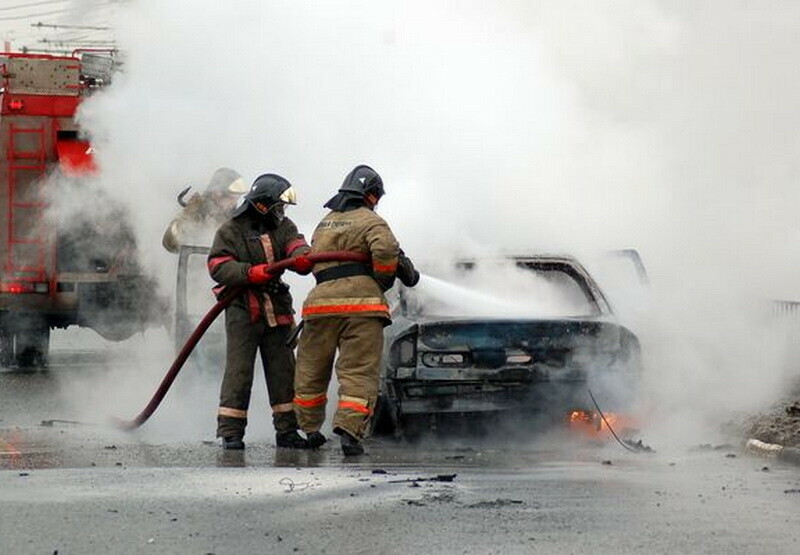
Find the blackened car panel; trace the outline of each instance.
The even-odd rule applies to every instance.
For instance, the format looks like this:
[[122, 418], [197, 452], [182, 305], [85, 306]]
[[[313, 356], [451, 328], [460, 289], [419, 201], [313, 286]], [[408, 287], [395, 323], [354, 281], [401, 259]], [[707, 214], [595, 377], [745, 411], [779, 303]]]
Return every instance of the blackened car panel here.
[[[630, 399], [639, 366], [639, 344], [635, 335], [617, 322], [601, 290], [581, 265], [570, 257], [541, 256], [512, 258], [512, 271], [500, 286], [479, 291], [469, 287], [481, 283], [476, 269], [487, 261], [459, 263], [460, 274], [448, 282], [431, 279], [418, 290], [399, 289], [393, 323], [386, 331], [386, 355], [382, 384], [382, 399], [393, 409], [395, 422], [403, 422], [404, 416], [455, 413], [476, 413], [515, 410], [542, 410], [558, 414], [588, 404], [588, 387], [612, 404], [625, 403]], [[527, 271], [534, 288], [515, 290], [515, 286], [527, 286]], [[454, 281], [451, 292], [444, 288]]]

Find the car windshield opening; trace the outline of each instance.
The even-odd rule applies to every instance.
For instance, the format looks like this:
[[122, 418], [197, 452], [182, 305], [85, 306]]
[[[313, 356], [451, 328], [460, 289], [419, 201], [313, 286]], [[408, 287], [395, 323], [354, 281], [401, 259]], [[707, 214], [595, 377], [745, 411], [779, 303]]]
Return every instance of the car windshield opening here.
[[529, 263], [480, 265], [471, 263], [456, 268], [455, 271], [426, 275], [417, 287], [403, 292], [407, 313], [418, 316], [449, 317], [519, 318], [579, 317], [599, 314], [598, 306], [581, 276], [566, 264], [546, 264], [538, 265]]

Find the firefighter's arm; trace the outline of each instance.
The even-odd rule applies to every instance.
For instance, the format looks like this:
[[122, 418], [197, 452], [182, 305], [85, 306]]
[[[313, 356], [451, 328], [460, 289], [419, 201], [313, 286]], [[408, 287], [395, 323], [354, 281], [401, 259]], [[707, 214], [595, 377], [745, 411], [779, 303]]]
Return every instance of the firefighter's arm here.
[[239, 261], [237, 252], [234, 247], [235, 243], [228, 230], [223, 226], [216, 232], [208, 258], [208, 268], [211, 278], [218, 283], [228, 286], [237, 286], [251, 283], [248, 274], [252, 264]]
[[171, 221], [162, 238], [162, 245], [168, 252], [177, 253], [184, 242], [184, 231], [188, 223], [193, 220], [197, 221], [202, 208], [202, 201], [196, 193], [188, 201], [185, 208]]
[[173, 220], [166, 230], [162, 238], [162, 245], [169, 253], [178, 253], [180, 248], [180, 232], [177, 220]]
[[420, 274], [416, 269], [408, 256], [406, 256], [402, 248], [400, 248], [398, 256], [398, 263], [396, 276], [401, 282], [408, 287], [413, 287], [420, 281]]
[[398, 264], [399, 245], [394, 235], [385, 221], [379, 220], [368, 228], [366, 235], [366, 241], [371, 255], [373, 276], [383, 291], [390, 289], [394, 283]]
[[309, 253], [311, 249], [303, 235], [299, 233], [295, 224], [288, 219], [287, 224], [289, 227], [285, 251], [286, 257], [295, 259], [291, 269], [301, 275], [308, 275], [312, 270], [314, 265], [305, 255]]

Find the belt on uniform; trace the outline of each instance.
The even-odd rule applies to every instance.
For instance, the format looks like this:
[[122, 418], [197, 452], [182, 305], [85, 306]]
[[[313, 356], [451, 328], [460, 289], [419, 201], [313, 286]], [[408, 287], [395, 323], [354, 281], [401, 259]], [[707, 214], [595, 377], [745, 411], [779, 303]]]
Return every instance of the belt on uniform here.
[[315, 273], [316, 284], [319, 284], [325, 282], [348, 277], [363, 275], [372, 275], [369, 267], [362, 263], [357, 262], [353, 263], [346, 263], [325, 269]]

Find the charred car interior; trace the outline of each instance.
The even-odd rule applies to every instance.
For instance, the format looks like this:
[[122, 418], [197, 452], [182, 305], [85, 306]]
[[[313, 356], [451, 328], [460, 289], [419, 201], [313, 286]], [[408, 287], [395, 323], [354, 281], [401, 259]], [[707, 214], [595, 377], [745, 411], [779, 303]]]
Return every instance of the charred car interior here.
[[[631, 402], [640, 368], [640, 350], [638, 338], [616, 320], [613, 310], [597, 283], [577, 260], [568, 256], [542, 256], [538, 255], [458, 261], [443, 272], [431, 272], [415, 290], [399, 286], [389, 294], [393, 307], [393, 324], [386, 329], [380, 396], [373, 424], [373, 434], [394, 434], [413, 437], [432, 429], [474, 425], [474, 420], [516, 415], [528, 423], [534, 418], [549, 422], [592, 411], [589, 389], [610, 410], [622, 409]], [[430, 276], [445, 275], [447, 281]]]

